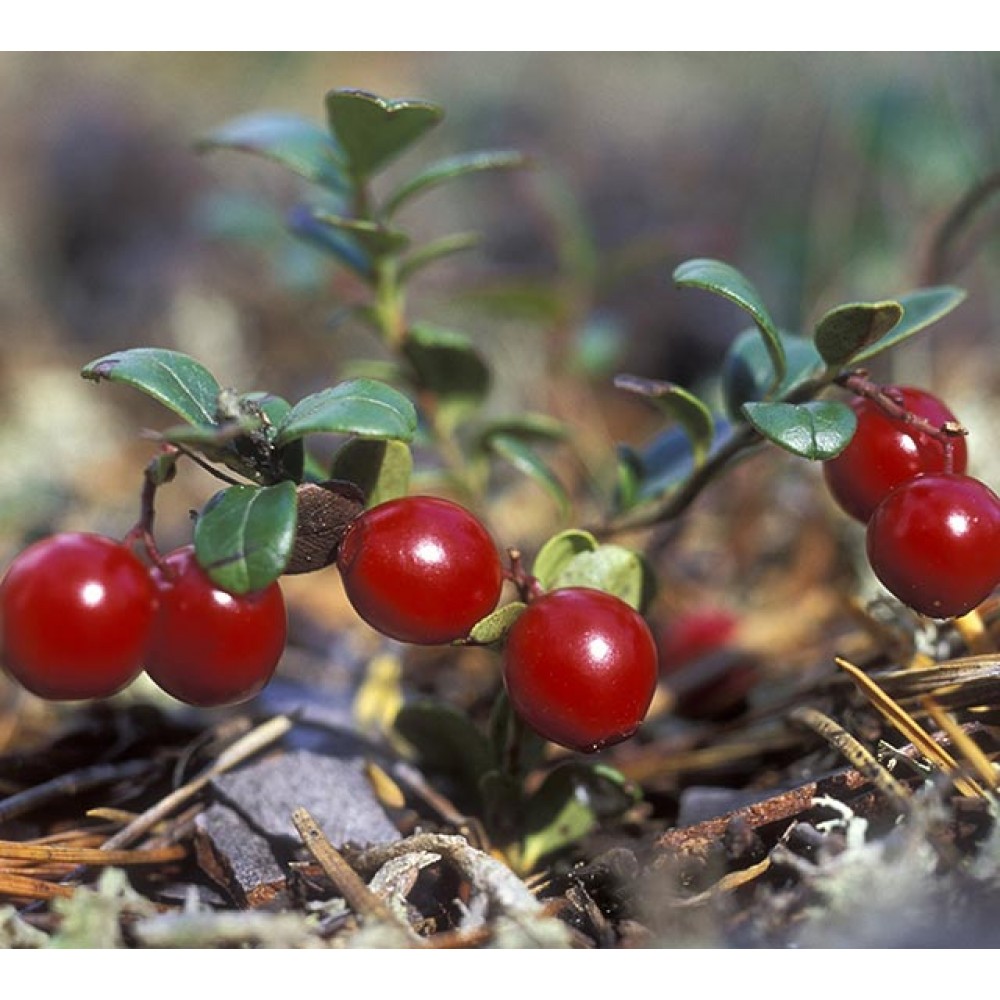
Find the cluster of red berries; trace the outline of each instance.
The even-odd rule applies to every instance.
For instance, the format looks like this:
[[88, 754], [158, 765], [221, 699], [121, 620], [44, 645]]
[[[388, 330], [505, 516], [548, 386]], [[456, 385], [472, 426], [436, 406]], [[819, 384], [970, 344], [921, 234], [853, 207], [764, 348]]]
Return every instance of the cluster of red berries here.
[[[541, 736], [570, 749], [592, 752], [628, 738], [636, 731], [651, 704], [658, 677], [657, 655], [652, 633], [642, 616], [620, 598], [594, 588], [568, 587], [532, 596], [504, 639], [502, 675], [514, 711]], [[379, 632], [410, 644], [434, 644], [458, 641], [497, 606], [505, 576], [499, 553], [486, 528], [465, 508], [437, 497], [415, 496], [389, 501], [360, 514], [349, 526], [338, 548], [337, 561], [347, 597], [358, 614]]]
[[193, 546], [181, 547], [150, 568], [127, 545], [99, 534], [65, 532], [33, 543], [15, 558], [0, 585], [0, 654], [5, 670], [27, 690], [49, 700], [78, 700], [107, 697], [118, 693], [144, 671], [165, 691], [188, 704], [211, 708], [252, 698], [269, 681], [284, 650], [287, 626], [284, 600], [277, 582], [257, 593], [233, 595], [216, 587], [195, 560]]
[[[198, 564], [191, 546], [177, 550], [149, 568], [127, 545], [93, 534], [62, 533], [31, 545], [14, 560], [0, 586], [0, 655], [8, 673], [34, 694], [56, 700], [108, 697], [122, 689], [143, 671], [176, 699], [204, 707], [229, 704], [252, 697], [269, 682], [286, 643], [286, 612], [278, 583], [248, 595], [232, 595], [216, 587]], [[514, 710], [540, 735], [574, 750], [595, 751], [634, 734], [652, 702], [658, 676], [656, 646], [645, 620], [623, 600], [596, 589], [573, 587], [534, 596], [507, 634], [503, 654], [504, 681]], [[465, 639], [475, 624], [495, 610], [506, 578], [499, 552], [486, 528], [465, 508], [437, 497], [415, 496], [389, 501], [361, 513], [348, 525], [335, 557], [348, 599], [361, 618], [384, 635], [411, 644], [443, 644]]]
[[845, 450], [824, 465], [825, 480], [833, 498], [848, 515], [866, 525], [866, 551], [872, 570], [884, 586], [902, 602], [927, 617], [943, 619], [967, 614], [983, 602], [1000, 583], [1000, 499], [986, 484], [966, 474], [968, 459], [966, 441], [952, 412], [937, 396], [916, 387], [889, 386], [876, 397], [861, 396], [851, 402], [857, 417], [856, 433]]

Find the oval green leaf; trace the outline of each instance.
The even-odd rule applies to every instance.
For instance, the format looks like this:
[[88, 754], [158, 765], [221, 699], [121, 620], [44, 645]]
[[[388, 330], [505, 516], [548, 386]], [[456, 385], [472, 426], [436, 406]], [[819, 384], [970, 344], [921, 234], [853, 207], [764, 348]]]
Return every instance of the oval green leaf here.
[[939, 320], [956, 308], [966, 297], [967, 293], [962, 289], [952, 286], [935, 286], [916, 290], [896, 299], [903, 311], [902, 319], [892, 330], [857, 353], [851, 360], [855, 363], [862, 363], [895, 346]]
[[364, 493], [366, 506], [370, 507], [407, 494], [413, 467], [411, 450], [406, 443], [396, 440], [353, 438], [340, 447], [334, 456], [330, 477], [355, 483]]
[[294, 546], [297, 520], [296, 490], [294, 483], [287, 481], [268, 487], [234, 486], [217, 493], [208, 503], [196, 522], [194, 536], [196, 558], [211, 578], [220, 588], [234, 594], [243, 594], [263, 589], [280, 576], [285, 569]]
[[552, 471], [531, 445], [525, 439], [506, 433], [493, 433], [486, 441], [487, 450], [502, 458], [543, 487], [556, 503], [562, 513], [568, 512], [570, 504], [568, 495], [561, 483]]
[[422, 323], [413, 325], [408, 331], [402, 350], [412, 369], [415, 383], [422, 389], [430, 391], [436, 398], [439, 419], [448, 427], [453, 428], [482, 402], [488, 394], [491, 383], [491, 370], [471, 340], [463, 333]]
[[418, 195], [453, 179], [484, 171], [517, 169], [527, 166], [530, 162], [525, 155], [514, 151], [483, 151], [456, 155], [432, 164], [404, 183], [389, 196], [383, 207], [385, 217], [390, 217], [403, 205]]
[[461, 776], [472, 789], [478, 791], [478, 782], [493, 766], [491, 749], [487, 737], [469, 717], [451, 704], [430, 699], [421, 699], [404, 704], [397, 714], [394, 723], [394, 730], [413, 747], [422, 766], [426, 769]]
[[760, 401], [773, 395], [784, 396], [809, 379], [823, 371], [825, 364], [812, 340], [794, 334], [778, 331], [786, 361], [785, 377], [777, 388], [773, 387], [773, 366], [770, 356], [755, 329], [751, 328], [742, 332], [731, 344], [723, 362], [722, 373], [722, 390], [727, 413], [734, 420], [742, 419], [744, 403]]
[[669, 418], [679, 422], [689, 437], [696, 466], [700, 465], [706, 458], [713, 442], [715, 430], [714, 417], [705, 403], [689, 391], [673, 383], [621, 373], [614, 378], [614, 385], [618, 388], [637, 394], [648, 400]]
[[448, 235], [422, 245], [412, 250], [400, 263], [397, 276], [400, 283], [404, 284], [427, 267], [439, 261], [479, 246], [483, 239], [478, 233], [458, 233]]
[[786, 366], [784, 347], [777, 328], [757, 290], [743, 274], [727, 263], [711, 259], [701, 258], [684, 262], [675, 269], [672, 277], [678, 286], [696, 287], [714, 293], [732, 302], [750, 314], [762, 338], [773, 369], [767, 395], [773, 393], [785, 378]]
[[259, 112], [238, 117], [218, 127], [196, 143], [196, 148], [202, 151], [228, 149], [248, 152], [265, 157], [279, 163], [308, 180], [319, 184], [331, 190], [341, 192], [348, 190], [349, 186], [341, 166], [342, 154], [329, 132], [312, 122], [292, 114], [276, 112]]
[[543, 589], [551, 589], [562, 571], [578, 554], [596, 551], [599, 544], [595, 536], [584, 530], [575, 528], [566, 530], [551, 537], [543, 544], [536, 555], [532, 567], [532, 575], [536, 578]]
[[478, 622], [471, 630], [468, 637], [472, 642], [481, 645], [493, 645], [501, 642], [510, 628], [523, 612], [527, 605], [519, 601], [513, 601], [499, 608]]
[[823, 461], [833, 458], [845, 448], [853, 436], [856, 426], [856, 416], [851, 407], [838, 401], [817, 400], [801, 404], [778, 402], [746, 403], [744, 412], [750, 422], [764, 437], [793, 454], [812, 460]]
[[82, 377], [95, 381], [106, 380], [130, 385], [155, 399], [191, 424], [203, 427], [214, 427], [217, 422], [217, 402], [221, 388], [215, 377], [200, 363], [187, 355], [176, 351], [154, 348], [136, 348], [109, 354], [88, 363], [81, 371]]
[[347, 237], [372, 258], [378, 258], [401, 252], [409, 245], [409, 237], [404, 233], [367, 220], [353, 219], [317, 209], [311, 214], [318, 225], [331, 229]]
[[564, 587], [587, 587], [603, 591], [618, 597], [635, 609], [640, 611], [646, 606], [650, 593], [651, 576], [641, 557], [635, 552], [625, 547], [613, 544], [602, 544], [592, 551], [581, 551], [566, 562], [550, 581], [549, 590]]
[[363, 90], [340, 89], [327, 93], [325, 101], [329, 126], [344, 152], [351, 174], [358, 179], [365, 179], [400, 154], [441, 121], [444, 110], [439, 106], [425, 101], [409, 100], [388, 100]]
[[305, 205], [297, 205], [288, 212], [286, 221], [290, 232], [304, 243], [334, 258], [343, 265], [366, 280], [371, 281], [374, 276], [374, 266], [368, 253], [353, 239], [346, 233], [319, 221], [315, 216], [313, 209]]
[[311, 433], [337, 433], [369, 438], [378, 438], [411, 441], [417, 426], [416, 411], [411, 401], [397, 390], [387, 384], [370, 379], [359, 378], [349, 380], [306, 397], [294, 405], [277, 429], [274, 444], [279, 447]]
[[895, 300], [876, 303], [853, 303], [842, 305], [826, 313], [817, 324], [814, 336], [816, 348], [829, 367], [839, 367], [849, 362], [862, 349], [883, 337], [899, 323], [903, 315], [903, 307]]

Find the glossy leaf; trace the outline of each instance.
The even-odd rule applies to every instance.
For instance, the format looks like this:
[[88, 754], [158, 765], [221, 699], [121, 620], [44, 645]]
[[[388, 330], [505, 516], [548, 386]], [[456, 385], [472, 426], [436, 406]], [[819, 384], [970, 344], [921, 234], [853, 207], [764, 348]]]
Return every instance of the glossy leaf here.
[[785, 376], [778, 387], [773, 387], [773, 366], [770, 356], [755, 329], [748, 329], [739, 335], [730, 346], [723, 363], [722, 374], [722, 390], [727, 413], [735, 420], [742, 420], [744, 403], [760, 401], [772, 395], [782, 397], [813, 376], [823, 372], [825, 364], [812, 340], [780, 330], [779, 334], [786, 360]]
[[599, 543], [594, 535], [584, 530], [575, 528], [563, 531], [549, 538], [538, 551], [533, 562], [531, 573], [545, 590], [551, 589], [561, 573], [578, 554], [585, 553], [593, 553], [598, 547]]
[[500, 643], [512, 625], [526, 608], [526, 604], [519, 601], [513, 601], [500, 607], [477, 623], [471, 630], [468, 637], [474, 644], [489, 645]]
[[362, 220], [344, 217], [322, 210], [313, 210], [313, 217], [319, 225], [335, 231], [348, 238], [357, 245], [371, 258], [378, 258], [401, 252], [409, 245], [409, 237], [404, 233], [367, 220]]
[[422, 767], [427, 769], [461, 776], [472, 786], [476, 787], [483, 775], [490, 771], [493, 765], [490, 745], [485, 735], [467, 715], [449, 703], [428, 699], [420, 699], [403, 705], [396, 716], [393, 729], [415, 749]]
[[317, 249], [334, 258], [340, 263], [366, 280], [372, 280], [374, 276], [374, 266], [368, 252], [360, 246], [352, 236], [344, 231], [326, 224], [317, 219], [313, 209], [304, 205], [292, 207], [287, 216], [287, 224], [291, 232], [297, 237]]
[[857, 364], [865, 362], [904, 341], [944, 317], [964, 301], [967, 293], [962, 289], [952, 286], [936, 286], [916, 290], [896, 299], [903, 309], [902, 319], [890, 332], [858, 352], [851, 360]]
[[826, 313], [818, 323], [814, 337], [816, 347], [825, 362], [832, 367], [838, 367], [847, 363], [866, 347], [884, 336], [898, 324], [903, 314], [903, 306], [893, 301], [875, 303], [854, 303], [842, 305]]
[[279, 447], [311, 433], [334, 433], [408, 441], [412, 439], [417, 423], [416, 413], [411, 400], [387, 384], [368, 379], [359, 378], [346, 381], [308, 396], [294, 405], [283, 422], [277, 427], [274, 444]]
[[825, 461], [838, 455], [849, 443], [856, 427], [856, 416], [851, 407], [838, 401], [815, 400], [801, 404], [774, 402], [747, 403], [744, 409], [747, 418], [764, 437], [793, 454], [812, 460]]
[[436, 398], [439, 418], [452, 428], [471, 411], [475, 410], [489, 392], [492, 372], [470, 339], [462, 333], [426, 324], [416, 324], [408, 330], [402, 351], [412, 367], [416, 384], [423, 390], [430, 391]]
[[631, 549], [614, 544], [601, 544], [595, 550], [580, 552], [567, 562], [551, 580], [550, 589], [565, 587], [587, 587], [604, 591], [618, 597], [635, 609], [641, 611], [648, 602], [651, 577], [641, 557]]
[[287, 481], [270, 487], [234, 486], [215, 494], [196, 521], [194, 536], [195, 551], [198, 561], [217, 585], [232, 594], [242, 594], [262, 589], [279, 577], [286, 567], [294, 545], [297, 520], [296, 490], [294, 483]]
[[486, 442], [486, 448], [509, 463], [544, 488], [564, 513], [569, 510], [569, 498], [561, 483], [552, 471], [531, 445], [521, 437], [510, 433], [495, 433], [490, 435]]
[[604, 765], [585, 764], [573, 761], [562, 765], [551, 771], [525, 804], [523, 824], [526, 831], [521, 844], [520, 865], [524, 871], [531, 871], [543, 857], [576, 843], [604, 821], [624, 813], [641, 798], [637, 788], [616, 770]]
[[442, 260], [474, 248], [481, 244], [483, 238], [477, 233], [459, 233], [445, 236], [413, 249], [400, 263], [397, 277], [400, 283], [404, 284], [426, 268]]
[[453, 179], [485, 171], [523, 168], [530, 162], [524, 154], [511, 151], [483, 151], [456, 155], [432, 164], [404, 183], [391, 194], [383, 205], [383, 214], [389, 218], [403, 205], [418, 195]]
[[777, 328], [757, 290], [742, 273], [727, 263], [711, 259], [702, 258], [688, 261], [678, 266], [673, 273], [674, 282], [680, 286], [697, 287], [723, 297], [748, 312], [753, 319], [765, 345], [772, 367], [772, 376], [769, 383], [769, 394], [785, 379], [786, 363], [784, 347]]
[[707, 456], [714, 437], [714, 417], [705, 403], [689, 391], [673, 383], [625, 374], [615, 376], [614, 385], [618, 388], [637, 394], [648, 400], [669, 418], [680, 423], [689, 437], [696, 465], [700, 465]]
[[311, 181], [335, 191], [344, 191], [349, 188], [341, 165], [342, 155], [336, 143], [327, 130], [310, 121], [288, 113], [270, 112], [257, 112], [238, 117], [218, 127], [196, 143], [199, 150], [230, 149], [253, 153], [273, 160]]
[[355, 483], [365, 496], [365, 505], [369, 507], [407, 494], [413, 467], [411, 450], [406, 443], [396, 440], [355, 438], [346, 442], [334, 455], [330, 477]]
[[216, 410], [220, 387], [216, 379], [202, 364], [185, 354], [172, 350], [153, 348], [136, 348], [106, 355], [87, 364], [81, 371], [82, 377], [96, 381], [104, 379], [129, 385], [154, 398], [191, 424], [212, 427], [217, 423]]
[[358, 179], [365, 179], [399, 155], [441, 121], [444, 110], [432, 103], [414, 100], [389, 100], [362, 90], [342, 89], [329, 92], [326, 97], [326, 110], [330, 128], [342, 148], [351, 174]]
[[569, 431], [566, 424], [549, 414], [530, 412], [520, 414], [507, 415], [489, 420], [477, 430], [476, 436], [479, 441], [484, 441], [492, 435], [500, 433], [512, 435], [525, 441], [541, 444], [556, 443], [565, 439]]

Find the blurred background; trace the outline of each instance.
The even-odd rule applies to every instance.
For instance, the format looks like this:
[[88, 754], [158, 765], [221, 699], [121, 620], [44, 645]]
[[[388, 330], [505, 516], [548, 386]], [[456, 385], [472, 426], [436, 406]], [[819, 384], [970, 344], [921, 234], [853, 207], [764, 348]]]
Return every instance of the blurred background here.
[[[331, 326], [345, 282], [329, 261], [285, 233], [282, 213], [302, 195], [296, 180], [273, 163], [231, 152], [198, 153], [195, 141], [230, 118], [253, 111], [284, 110], [322, 122], [324, 92], [342, 86], [438, 102], [447, 111], [444, 123], [388, 171], [387, 183], [440, 156], [481, 148], [512, 148], [531, 154], [535, 170], [467, 178], [413, 202], [402, 221], [420, 239], [468, 229], [483, 233], [482, 245], [414, 283], [411, 313], [469, 331], [496, 365], [499, 407], [559, 410], [551, 390], [552, 366], [571, 366], [590, 381], [607, 436], [638, 442], [646, 415], [605, 393], [611, 374], [621, 370], [698, 386], [744, 323], [723, 301], [672, 287], [670, 270], [686, 257], [713, 256], [732, 262], [758, 286], [780, 326], [808, 330], [825, 309], [845, 301], [886, 299], [926, 283], [954, 282], [970, 292], [967, 302], [929, 335], [899, 351], [891, 375], [941, 389], [967, 424], [992, 428], [997, 342], [1000, 198], [990, 198], [1000, 165], [1000, 58], [991, 53], [657, 53], [310, 52], [10, 53], [0, 55], [0, 480], [0, 553], [6, 558], [28, 538], [60, 526], [122, 533], [134, 520], [142, 468], [151, 450], [137, 430], [165, 425], [165, 414], [126, 388], [86, 384], [78, 368], [103, 353], [131, 346], [168, 346], [194, 354], [226, 384], [300, 396], [337, 380], [345, 363], [374, 350], [363, 331]], [[201, 480], [165, 499], [161, 523], [178, 534], [213, 486]], [[973, 458], [988, 479], [992, 457], [979, 447]]]

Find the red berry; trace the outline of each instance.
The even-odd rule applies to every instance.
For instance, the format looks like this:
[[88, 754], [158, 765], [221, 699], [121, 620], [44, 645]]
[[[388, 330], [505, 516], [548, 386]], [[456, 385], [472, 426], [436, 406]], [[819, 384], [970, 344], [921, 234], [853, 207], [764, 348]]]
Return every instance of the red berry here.
[[129, 548], [109, 538], [89, 533], [62, 533], [34, 543], [15, 558], [0, 585], [0, 654], [7, 672], [30, 692], [50, 700], [77, 700], [110, 696], [128, 685], [141, 671], [142, 658], [157, 609], [157, 594], [146, 567]]
[[551, 591], [532, 601], [515, 622], [508, 633], [502, 659], [506, 689], [514, 710], [532, 729], [545, 738], [575, 751], [594, 752], [633, 736], [648, 711], [657, 683], [657, 655], [653, 636], [644, 619], [632, 607], [613, 595], [594, 589], [573, 587]]
[[[846, 513], [865, 524], [879, 503], [892, 489], [919, 474], [946, 472], [965, 473], [967, 465], [967, 448], [964, 436], [956, 434], [951, 443], [951, 465], [949, 469], [945, 444], [905, 421], [892, 417], [870, 399], [857, 397], [850, 403], [857, 416], [857, 427], [851, 442], [839, 455], [823, 464], [824, 477], [833, 498]], [[902, 386], [888, 388], [908, 411], [937, 427], [956, 420], [953, 414], [937, 396], [918, 388]]]
[[886, 588], [905, 604], [922, 614], [936, 618], [960, 616], [980, 605], [1000, 581], [1000, 498], [981, 481], [959, 474], [921, 475], [894, 489], [877, 508], [867, 527], [867, 554], [873, 571]]
[[152, 574], [160, 595], [160, 606], [146, 658], [146, 672], [157, 685], [178, 700], [201, 707], [216, 707], [244, 701], [254, 696], [269, 682], [284, 650], [287, 633], [287, 616], [280, 585], [275, 581], [262, 590], [236, 596], [216, 586], [195, 559], [193, 546], [185, 546], [164, 557], [164, 569], [154, 568]]
[[472, 627], [496, 607], [503, 584], [503, 569], [496, 546], [484, 526], [466, 509], [448, 500], [426, 496], [393, 499], [365, 511], [351, 522], [338, 548], [337, 561], [347, 597], [360, 617], [382, 634], [412, 644], [445, 644], [466, 636]]
[[746, 697], [757, 681], [760, 673], [757, 658], [750, 652], [741, 648], [737, 638], [741, 619], [729, 609], [708, 607], [682, 613], [655, 633], [661, 674], [674, 701], [673, 709], [677, 715], [692, 719], [727, 719], [739, 712], [745, 704]]

